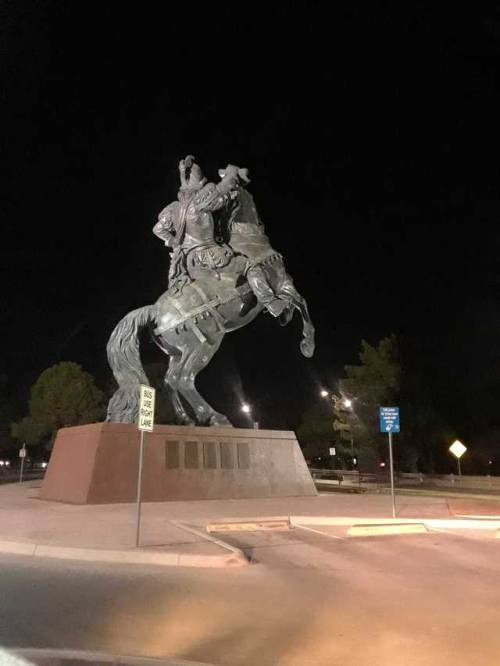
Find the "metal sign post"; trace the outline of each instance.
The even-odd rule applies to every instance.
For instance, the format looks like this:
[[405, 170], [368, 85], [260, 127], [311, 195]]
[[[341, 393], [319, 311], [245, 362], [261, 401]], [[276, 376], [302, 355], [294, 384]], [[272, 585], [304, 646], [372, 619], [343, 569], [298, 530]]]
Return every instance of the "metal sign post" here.
[[392, 439], [392, 433], [390, 430], [388, 433], [389, 452], [390, 474], [391, 491], [392, 501], [392, 513], [394, 519], [396, 516], [395, 498], [394, 485], [394, 479], [393, 462]]
[[394, 519], [396, 516], [395, 492], [394, 487], [394, 469], [393, 460], [392, 437], [393, 432], [400, 433], [399, 407], [379, 407], [380, 427], [380, 431], [388, 433], [389, 455], [391, 492], [392, 502], [392, 514]]
[[140, 393], [139, 410], [138, 427], [140, 431], [140, 442], [138, 472], [137, 497], [136, 502], [137, 515], [136, 522], [136, 547], [138, 547], [140, 542], [141, 510], [142, 500], [142, 481], [143, 469], [144, 447], [144, 431], [152, 432], [154, 427], [155, 389], [144, 385], [140, 385]]
[[21, 458], [20, 475], [19, 483], [21, 484], [23, 481], [23, 476], [24, 462], [26, 455], [26, 444], [24, 443], [22, 448], [19, 451], [19, 457]]

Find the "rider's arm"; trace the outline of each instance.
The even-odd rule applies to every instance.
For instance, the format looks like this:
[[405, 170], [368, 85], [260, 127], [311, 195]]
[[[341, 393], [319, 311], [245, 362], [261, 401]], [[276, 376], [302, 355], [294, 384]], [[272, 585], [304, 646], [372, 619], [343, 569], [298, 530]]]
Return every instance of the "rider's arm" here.
[[175, 245], [175, 236], [173, 219], [169, 211], [162, 211], [159, 216], [157, 224], [153, 228], [153, 233], [158, 237], [163, 240], [168, 247], [171, 247]]
[[198, 211], [208, 211], [212, 212], [220, 209], [235, 196], [238, 183], [238, 167], [227, 166], [223, 179], [216, 185], [212, 183], [206, 184], [197, 195], [195, 201], [195, 205]]

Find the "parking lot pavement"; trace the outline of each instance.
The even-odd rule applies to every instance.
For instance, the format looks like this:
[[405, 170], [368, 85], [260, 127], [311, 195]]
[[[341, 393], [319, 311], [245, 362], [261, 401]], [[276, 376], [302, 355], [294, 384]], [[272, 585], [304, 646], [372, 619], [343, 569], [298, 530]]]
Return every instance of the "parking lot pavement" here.
[[436, 666], [465, 666], [497, 663], [500, 652], [500, 608], [497, 602], [500, 591], [500, 541], [465, 537], [436, 531], [425, 534], [368, 538], [340, 538], [336, 528], [321, 526], [315, 531], [297, 528], [288, 531], [224, 534], [225, 539], [251, 553], [255, 564], [240, 569], [202, 570], [44, 561], [28, 564], [26, 559], [0, 556], [3, 575], [0, 579], [0, 644], [10, 646], [60, 647], [156, 657], [172, 656], [226, 666], [300, 666]]

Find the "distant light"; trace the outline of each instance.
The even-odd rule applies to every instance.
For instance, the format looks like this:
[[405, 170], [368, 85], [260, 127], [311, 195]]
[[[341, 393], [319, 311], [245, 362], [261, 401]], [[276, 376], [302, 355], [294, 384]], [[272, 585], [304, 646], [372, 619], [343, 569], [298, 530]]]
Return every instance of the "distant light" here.
[[0, 466], [4, 466], [4, 464], [5, 464], [3, 460], [0, 460]]
[[48, 463], [46, 462], [42, 462], [42, 463], [41, 467], [44, 468], [46, 468]]
[[449, 451], [458, 459], [461, 458], [467, 449], [459, 440], [455, 440], [455, 442], [449, 447]]
[[381, 469], [382, 468], [386, 466], [386, 463], [385, 462], [381, 462], [380, 465]]
[[349, 399], [344, 399], [343, 403], [346, 408], [350, 408], [352, 405], [352, 401]]
[[243, 405], [242, 403], [241, 409], [243, 412], [247, 414], [251, 412], [251, 408], [248, 404], [244, 403]]
[[353, 464], [356, 465], [357, 463], [357, 459], [355, 456], [353, 459]]
[[5, 466], [10, 466], [10, 461], [5, 461]]
[[490, 466], [493, 462], [492, 460], [489, 460], [489, 461]]
[[320, 392], [320, 396], [324, 398], [328, 397], [329, 394], [327, 390], [323, 389]]

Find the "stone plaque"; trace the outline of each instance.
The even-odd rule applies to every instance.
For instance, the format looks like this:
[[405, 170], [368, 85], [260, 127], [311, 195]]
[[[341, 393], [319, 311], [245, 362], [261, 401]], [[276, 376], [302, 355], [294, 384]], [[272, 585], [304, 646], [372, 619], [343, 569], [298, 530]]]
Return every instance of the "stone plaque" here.
[[167, 469], [179, 469], [179, 441], [166, 441], [165, 447], [166, 465]]
[[224, 441], [220, 443], [221, 465], [222, 469], [235, 469], [235, 444], [232, 442]]
[[198, 446], [198, 442], [194, 441], [186, 441], [184, 444], [184, 451], [185, 455], [184, 462], [184, 467], [188, 469], [194, 469], [199, 468]]
[[247, 442], [238, 442], [237, 446], [238, 462], [238, 468], [243, 469], [249, 469], [250, 463], [249, 446]]
[[215, 442], [203, 442], [203, 467], [207, 469], [217, 469], [216, 443]]

